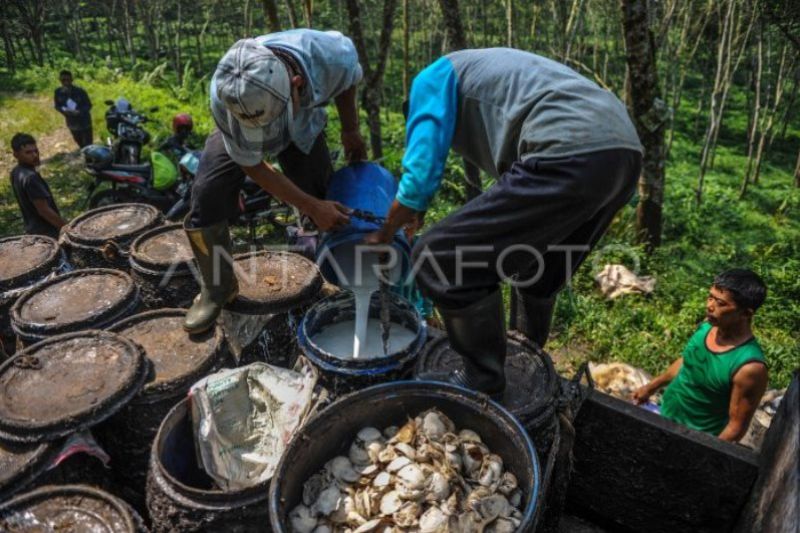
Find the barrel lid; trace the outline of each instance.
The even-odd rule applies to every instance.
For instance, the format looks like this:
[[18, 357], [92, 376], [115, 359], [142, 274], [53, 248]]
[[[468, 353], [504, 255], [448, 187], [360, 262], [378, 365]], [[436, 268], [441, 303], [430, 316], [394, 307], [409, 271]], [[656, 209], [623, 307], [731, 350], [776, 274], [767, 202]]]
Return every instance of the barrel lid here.
[[180, 263], [190, 263], [194, 258], [190, 243], [181, 224], [173, 224], [154, 228], [138, 236], [131, 245], [131, 259], [144, 265], [159, 266], [167, 266]]
[[182, 328], [187, 310], [181, 309], [160, 309], [134, 315], [113, 325], [111, 330], [135, 342], [144, 349], [144, 354], [152, 364], [152, 371], [143, 390], [144, 395], [160, 395], [187, 391], [192, 384], [215, 366], [224, 347], [222, 329], [218, 326], [201, 334], [189, 334]]
[[238, 313], [261, 315], [284, 312], [305, 303], [318, 293], [322, 285], [322, 277], [315, 263], [297, 253], [269, 251], [259, 251], [235, 255], [235, 269], [239, 285], [239, 296], [225, 308]]
[[[506, 386], [503, 398], [500, 403], [516, 416], [524, 422], [535, 418], [553, 404], [558, 383], [556, 374], [549, 356], [537, 346], [520, 334], [512, 331], [507, 334], [507, 353], [505, 365]], [[463, 369], [463, 359], [452, 347], [446, 335], [435, 335], [425, 347], [417, 362], [415, 370], [417, 374]]]
[[0, 441], [0, 502], [8, 492], [15, 492], [39, 473], [46, 469], [48, 464], [59, 449], [60, 442], [30, 443], [16, 443]]
[[37, 274], [32, 273], [55, 267], [58, 261], [59, 246], [55, 239], [46, 236], [34, 235], [21, 235], [0, 239], [0, 292], [15, 288]]
[[122, 533], [134, 533], [137, 529], [136, 522], [129, 507], [122, 501], [99, 489], [82, 485], [64, 485], [62, 486], [46, 486], [18, 496], [0, 505], [0, 524], [11, 531], [68, 531]]
[[160, 223], [162, 218], [158, 209], [151, 205], [135, 203], [110, 205], [90, 210], [70, 221], [66, 229], [67, 234], [70, 240], [84, 244], [101, 244], [109, 240], [122, 240], [131, 239], [140, 232]]
[[95, 268], [78, 270], [57, 276], [26, 292], [19, 298], [12, 308], [11, 316], [13, 325], [20, 331], [30, 332], [44, 330], [49, 334], [61, 333], [82, 324], [91, 327], [102, 327], [119, 318], [120, 314], [128, 310], [138, 297], [138, 289], [129, 275], [119, 270]]
[[0, 365], [0, 439], [18, 442], [33, 442], [58, 438], [91, 427], [115, 413], [141, 389], [147, 374], [147, 366], [142, 349], [130, 340], [114, 333], [96, 329], [52, 337], [31, 346]]

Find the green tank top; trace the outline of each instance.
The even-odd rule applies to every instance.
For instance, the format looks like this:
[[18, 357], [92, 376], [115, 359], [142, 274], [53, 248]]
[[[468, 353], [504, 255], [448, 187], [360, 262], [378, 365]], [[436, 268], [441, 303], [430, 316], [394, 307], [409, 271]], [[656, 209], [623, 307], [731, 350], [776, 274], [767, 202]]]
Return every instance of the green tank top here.
[[661, 407], [661, 414], [665, 417], [694, 429], [717, 435], [727, 426], [733, 376], [743, 364], [756, 361], [766, 363], [761, 347], [754, 338], [728, 351], [719, 353], [709, 350], [706, 344], [706, 338], [712, 327], [708, 322], [704, 322], [689, 340], [683, 352], [683, 366], [676, 377], [664, 391]]

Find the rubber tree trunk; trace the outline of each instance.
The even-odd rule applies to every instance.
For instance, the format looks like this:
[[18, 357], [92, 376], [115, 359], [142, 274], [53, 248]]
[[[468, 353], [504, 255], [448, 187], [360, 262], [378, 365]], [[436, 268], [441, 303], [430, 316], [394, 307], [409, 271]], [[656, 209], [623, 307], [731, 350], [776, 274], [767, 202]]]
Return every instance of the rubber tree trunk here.
[[270, 32], [277, 32], [281, 30], [280, 20], [279, 19], [277, 7], [275, 0], [263, 0], [262, 3], [265, 17], [269, 24]]
[[640, 199], [637, 211], [637, 228], [639, 237], [650, 250], [661, 243], [662, 215], [665, 176], [664, 167], [664, 137], [667, 114], [666, 106], [661, 99], [656, 60], [656, 50], [652, 33], [648, 24], [648, 0], [620, 0], [626, 49], [626, 59], [630, 77], [630, 99], [634, 121], [641, 141], [645, 150], [642, 173], [638, 185]]
[[370, 142], [373, 159], [382, 159], [382, 142], [380, 112], [383, 80], [391, 42], [391, 36], [393, 28], [394, 14], [396, 10], [397, 0], [384, 0], [381, 32], [379, 37], [377, 62], [373, 65], [369, 57], [367, 44], [361, 19], [361, 8], [359, 0], [345, 0], [349, 18], [350, 33], [357, 51], [360, 63], [364, 72], [365, 86], [362, 95], [362, 103], [367, 112], [370, 135]]
[[[459, 7], [458, 0], [438, 0], [441, 8], [448, 39], [452, 50], [458, 50], [468, 48], [468, 44], [461, 17]], [[463, 160], [465, 181], [464, 182], [467, 201], [471, 200], [481, 194], [482, 188], [480, 173], [480, 169], [465, 159]]]

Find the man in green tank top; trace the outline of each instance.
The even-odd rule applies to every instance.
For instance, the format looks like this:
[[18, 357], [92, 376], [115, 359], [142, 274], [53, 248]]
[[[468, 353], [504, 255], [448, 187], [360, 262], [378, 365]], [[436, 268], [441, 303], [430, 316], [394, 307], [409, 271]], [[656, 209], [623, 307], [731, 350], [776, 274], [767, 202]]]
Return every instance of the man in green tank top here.
[[735, 442], [745, 435], [751, 418], [756, 409], [767, 386], [768, 374], [764, 355], [751, 330], [753, 315], [766, 299], [766, 288], [759, 276], [750, 270], [732, 269], [716, 276], [711, 287], [706, 304], [706, 319], [691, 337], [682, 354], [664, 373], [633, 393], [635, 403], [643, 403], [663, 386], [668, 385], [663, 395], [660, 413], [665, 417], [694, 429], [718, 435], [720, 439]]

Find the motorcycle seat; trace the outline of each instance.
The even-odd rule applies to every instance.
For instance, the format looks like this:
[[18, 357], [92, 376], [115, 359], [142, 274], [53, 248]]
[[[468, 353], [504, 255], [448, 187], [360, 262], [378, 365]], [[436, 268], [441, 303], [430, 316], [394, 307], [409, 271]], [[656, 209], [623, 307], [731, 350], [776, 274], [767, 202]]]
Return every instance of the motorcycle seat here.
[[151, 164], [128, 165], [130, 164], [112, 164], [111, 168], [112, 170], [125, 171], [140, 174], [149, 174], [151, 170]]

